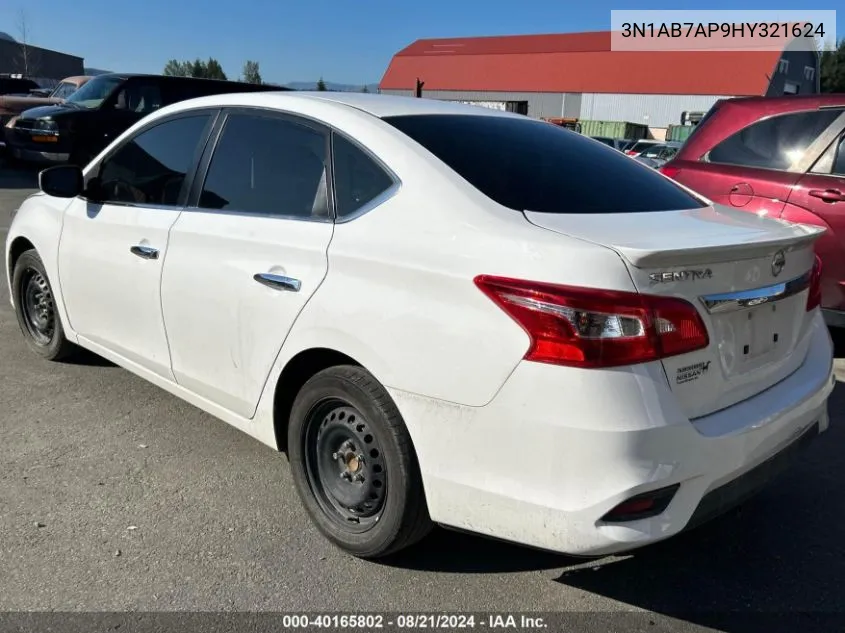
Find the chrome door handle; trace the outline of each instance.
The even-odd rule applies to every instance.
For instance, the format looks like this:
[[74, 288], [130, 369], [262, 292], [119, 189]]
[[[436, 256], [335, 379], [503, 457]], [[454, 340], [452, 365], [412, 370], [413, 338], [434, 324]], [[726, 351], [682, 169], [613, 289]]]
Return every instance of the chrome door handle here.
[[140, 257], [147, 259], [158, 259], [159, 253], [158, 249], [146, 246], [140, 245], [135, 245], [130, 248], [130, 252]]
[[284, 290], [295, 292], [299, 291], [301, 287], [301, 282], [300, 280], [284, 276], [267, 273], [260, 273], [253, 276], [254, 280], [262, 284], [275, 289]]

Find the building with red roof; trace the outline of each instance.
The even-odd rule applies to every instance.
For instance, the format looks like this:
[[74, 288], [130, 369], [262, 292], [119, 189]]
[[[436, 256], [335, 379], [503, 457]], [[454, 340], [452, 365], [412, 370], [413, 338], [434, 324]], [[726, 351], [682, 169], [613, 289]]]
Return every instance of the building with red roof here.
[[739, 96], [819, 93], [819, 61], [816, 52], [796, 50], [685, 50], [679, 51], [611, 50], [611, 31], [583, 33], [418, 40], [394, 55], [379, 85], [382, 93], [413, 96], [418, 78], [423, 84], [423, 97], [468, 102], [522, 113], [532, 117], [622, 121], [648, 125], [658, 136], [668, 125], [681, 122], [682, 112], [706, 112], [718, 99]]

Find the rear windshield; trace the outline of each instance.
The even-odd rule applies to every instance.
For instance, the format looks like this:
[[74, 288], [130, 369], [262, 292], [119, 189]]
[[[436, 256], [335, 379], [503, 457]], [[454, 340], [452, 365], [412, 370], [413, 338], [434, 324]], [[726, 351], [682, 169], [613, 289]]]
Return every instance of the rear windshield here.
[[411, 115], [388, 117], [384, 120], [423, 146], [477, 189], [497, 203], [515, 210], [548, 213], [603, 213], [681, 210], [704, 207], [703, 203], [658, 173], [621, 153], [579, 134], [548, 123], [525, 117], [473, 115]]
[[659, 145], [659, 142], [651, 141], [640, 141], [633, 144], [630, 150], [639, 153], [657, 146]]
[[725, 100], [718, 100], [695, 125], [689, 136], [685, 139], [684, 144], [688, 144], [699, 132], [707, 121], [717, 112]]

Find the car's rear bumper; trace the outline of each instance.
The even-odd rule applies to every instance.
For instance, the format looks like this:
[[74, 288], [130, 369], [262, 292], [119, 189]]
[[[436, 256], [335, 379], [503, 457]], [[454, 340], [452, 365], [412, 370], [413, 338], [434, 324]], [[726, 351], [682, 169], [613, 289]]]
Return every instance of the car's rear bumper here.
[[[616, 370], [586, 372], [534, 363], [521, 363], [491, 403], [483, 407], [467, 407], [402, 392], [392, 391], [412, 436], [419, 459], [432, 520], [445, 525], [554, 551], [589, 556], [621, 552], [663, 540], [739, 502], [778, 469], [767, 465], [775, 457], [780, 464], [799, 439], [827, 429], [827, 400], [834, 386], [831, 340], [820, 313], [814, 318], [805, 362], [797, 371], [774, 387], [729, 408], [691, 422], [679, 411], [659, 363]], [[680, 484], [667, 508], [659, 516], [622, 523], [602, 522], [607, 512], [630, 497], [676, 484]]]

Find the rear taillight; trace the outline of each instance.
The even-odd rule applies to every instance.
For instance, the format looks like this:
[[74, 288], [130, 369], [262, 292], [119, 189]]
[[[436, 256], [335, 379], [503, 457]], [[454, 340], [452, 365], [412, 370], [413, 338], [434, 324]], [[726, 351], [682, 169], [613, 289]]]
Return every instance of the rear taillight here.
[[636, 156], [637, 152], [636, 152], [632, 150], [626, 150], [626, 152], [625, 153], [630, 156]]
[[806, 310], [810, 311], [819, 306], [820, 306], [822, 297], [821, 288], [822, 264], [821, 260], [817, 254], [815, 257], [815, 262], [812, 270]]
[[681, 170], [674, 166], [668, 163], [658, 168], [661, 173], [669, 178], [675, 178]]
[[710, 340], [705, 326], [695, 307], [685, 300], [626, 292], [576, 287], [484, 275], [475, 278], [476, 285], [527, 332], [530, 338], [530, 346], [525, 356], [525, 360], [580, 367], [608, 367], [640, 363], [694, 351], [708, 346]]

